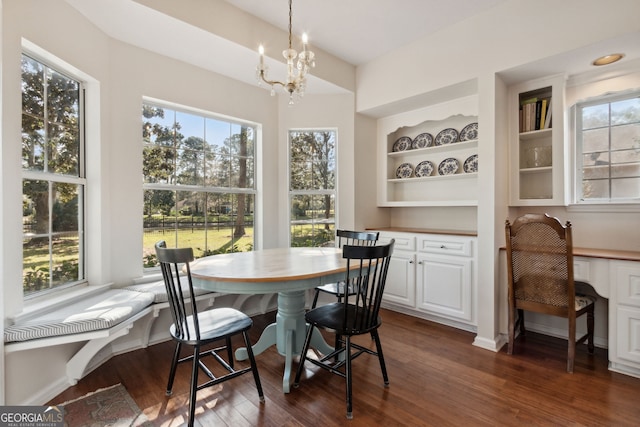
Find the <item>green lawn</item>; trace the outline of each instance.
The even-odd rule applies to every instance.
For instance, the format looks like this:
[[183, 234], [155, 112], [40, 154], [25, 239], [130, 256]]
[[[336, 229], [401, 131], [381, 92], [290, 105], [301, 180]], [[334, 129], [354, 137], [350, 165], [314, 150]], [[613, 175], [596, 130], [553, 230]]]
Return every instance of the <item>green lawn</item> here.
[[161, 240], [165, 240], [168, 247], [192, 247], [196, 258], [216, 253], [239, 252], [251, 251], [253, 248], [253, 227], [245, 227], [245, 235], [240, 238], [234, 239], [232, 235], [233, 229], [210, 230], [206, 231], [202, 229], [190, 229], [180, 230], [176, 233], [172, 231], [145, 231], [143, 234], [143, 257], [146, 263], [155, 257], [155, 243]]
[[[169, 247], [192, 247], [196, 258], [218, 253], [253, 251], [253, 227], [245, 227], [245, 235], [235, 240], [232, 236], [233, 228], [211, 229], [184, 229], [177, 231], [177, 241], [175, 230], [159, 230], [147, 231], [143, 232], [143, 251], [141, 259], [146, 268], [156, 266], [154, 243], [164, 239]], [[23, 277], [25, 289], [47, 287], [49, 272], [48, 244], [24, 244], [24, 262]], [[72, 276], [77, 273], [78, 257], [78, 241], [77, 236], [58, 238], [54, 244], [54, 268], [63, 270], [54, 273], [58, 280], [74, 280]], [[333, 240], [334, 231], [332, 226], [328, 231], [322, 226], [307, 224], [297, 224], [291, 227], [292, 237], [292, 246], [322, 246]]]

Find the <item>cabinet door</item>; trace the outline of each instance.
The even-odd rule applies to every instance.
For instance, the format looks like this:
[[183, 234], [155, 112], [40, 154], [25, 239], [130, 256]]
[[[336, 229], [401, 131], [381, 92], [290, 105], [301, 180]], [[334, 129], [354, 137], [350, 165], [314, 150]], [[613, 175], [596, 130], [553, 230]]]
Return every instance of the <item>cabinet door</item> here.
[[385, 301], [410, 307], [415, 307], [415, 254], [410, 252], [395, 251], [390, 262], [383, 298]]
[[472, 321], [472, 259], [460, 257], [440, 257], [419, 255], [417, 270], [417, 308], [427, 312], [469, 322]]
[[617, 353], [620, 358], [640, 364], [640, 309], [633, 308], [619, 305], [617, 309]]
[[[610, 334], [610, 358], [615, 361], [619, 358], [629, 362], [634, 362], [636, 368], [640, 368], [640, 263], [619, 261], [612, 263], [612, 281], [615, 288], [615, 294], [611, 300], [613, 313], [612, 319], [615, 323], [615, 330]], [[612, 345], [615, 351], [611, 351]]]

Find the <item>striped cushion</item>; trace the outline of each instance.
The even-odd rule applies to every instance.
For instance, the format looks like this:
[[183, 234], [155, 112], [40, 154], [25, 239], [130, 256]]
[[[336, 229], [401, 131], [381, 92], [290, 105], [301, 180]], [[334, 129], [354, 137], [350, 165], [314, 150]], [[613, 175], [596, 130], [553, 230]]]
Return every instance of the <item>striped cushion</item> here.
[[143, 310], [153, 302], [154, 295], [150, 293], [135, 292], [122, 289], [111, 289], [65, 306], [27, 321], [5, 328], [4, 338], [6, 342], [24, 341], [47, 337], [81, 333], [110, 328]]
[[[164, 281], [163, 281], [134, 285], [122, 288], [133, 291], [150, 293], [154, 294], [154, 303], [162, 303], [168, 301], [168, 297], [165, 286]], [[194, 294], [197, 296], [209, 293], [212, 293], [212, 291], [194, 287]], [[186, 296], [188, 293], [188, 283], [185, 279], [182, 284], [182, 289]]]

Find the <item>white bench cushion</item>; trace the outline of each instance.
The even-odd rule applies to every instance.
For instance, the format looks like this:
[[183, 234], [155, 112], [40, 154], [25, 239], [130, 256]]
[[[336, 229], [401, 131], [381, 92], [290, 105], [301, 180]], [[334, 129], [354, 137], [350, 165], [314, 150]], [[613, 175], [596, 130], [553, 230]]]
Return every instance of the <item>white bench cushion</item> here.
[[[154, 294], [154, 303], [161, 303], [168, 302], [168, 297], [164, 281], [161, 281], [134, 285], [123, 288], [128, 290], [140, 292], [146, 292]], [[194, 287], [194, 293], [196, 297], [203, 294], [214, 293], [212, 291]], [[182, 286], [183, 292], [188, 296], [188, 284], [187, 280], [182, 280]]]
[[4, 338], [5, 342], [24, 341], [47, 337], [80, 333], [110, 328], [140, 312], [153, 303], [154, 297], [152, 293], [135, 292], [123, 289], [111, 289], [65, 306], [27, 321], [5, 328]]

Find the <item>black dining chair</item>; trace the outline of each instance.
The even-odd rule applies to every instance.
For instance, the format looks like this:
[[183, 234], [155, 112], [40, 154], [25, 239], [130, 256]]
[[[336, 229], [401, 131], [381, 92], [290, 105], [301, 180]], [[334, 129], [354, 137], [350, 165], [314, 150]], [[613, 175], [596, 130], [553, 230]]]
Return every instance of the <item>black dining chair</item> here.
[[[389, 384], [388, 377], [378, 330], [381, 324], [379, 313], [390, 261], [395, 242], [393, 238], [389, 244], [380, 246], [352, 246], [348, 245], [343, 247], [343, 258], [347, 259], [346, 286], [342, 287], [341, 302], [330, 303], [310, 310], [305, 314], [305, 320], [309, 324], [293, 386], [298, 388], [304, 366], [307, 361], [346, 379], [346, 417], [352, 420], [352, 360], [365, 353], [378, 357], [385, 386]], [[308, 353], [313, 334], [316, 328], [325, 330], [340, 337], [340, 344], [331, 353], [318, 358]], [[370, 333], [375, 343], [375, 350], [352, 342], [352, 337]], [[352, 287], [353, 293], [349, 296], [348, 287]]]
[[[368, 232], [360, 231], [342, 230], [340, 229], [336, 231], [336, 236], [338, 239], [338, 246], [341, 248], [346, 245], [367, 246], [371, 246], [375, 245], [379, 237], [379, 232]], [[320, 293], [325, 293], [333, 295], [338, 298], [339, 303], [342, 293], [342, 287], [344, 286], [344, 282], [339, 282], [337, 283], [331, 283], [319, 286], [315, 288], [314, 298], [311, 307], [312, 309], [316, 307]], [[348, 294], [352, 295], [352, 291], [350, 288]]]
[[[253, 374], [260, 401], [264, 403], [264, 396], [254, 355], [248, 333], [253, 323], [252, 319], [240, 311], [230, 308], [218, 308], [201, 311], [197, 309], [190, 268], [190, 264], [194, 259], [192, 248], [167, 249], [164, 240], [155, 244], [156, 254], [161, 267], [173, 321], [169, 331], [176, 345], [170, 370], [166, 394], [171, 396], [177, 365], [183, 362], [192, 361], [192, 369], [188, 424], [193, 427], [197, 391], [223, 382], [249, 372]], [[242, 334], [251, 366], [241, 369], [235, 369], [231, 341], [231, 337]], [[203, 361], [203, 356], [210, 356], [222, 366], [227, 373], [216, 377]], [[193, 346], [193, 354], [180, 359], [182, 345]], [[223, 346], [211, 349], [203, 350], [203, 348], [216, 341], [225, 341]], [[201, 369], [210, 380], [198, 385], [198, 374]], [[226, 351], [227, 361], [218, 353]], [[181, 275], [182, 264], [186, 271]]]

